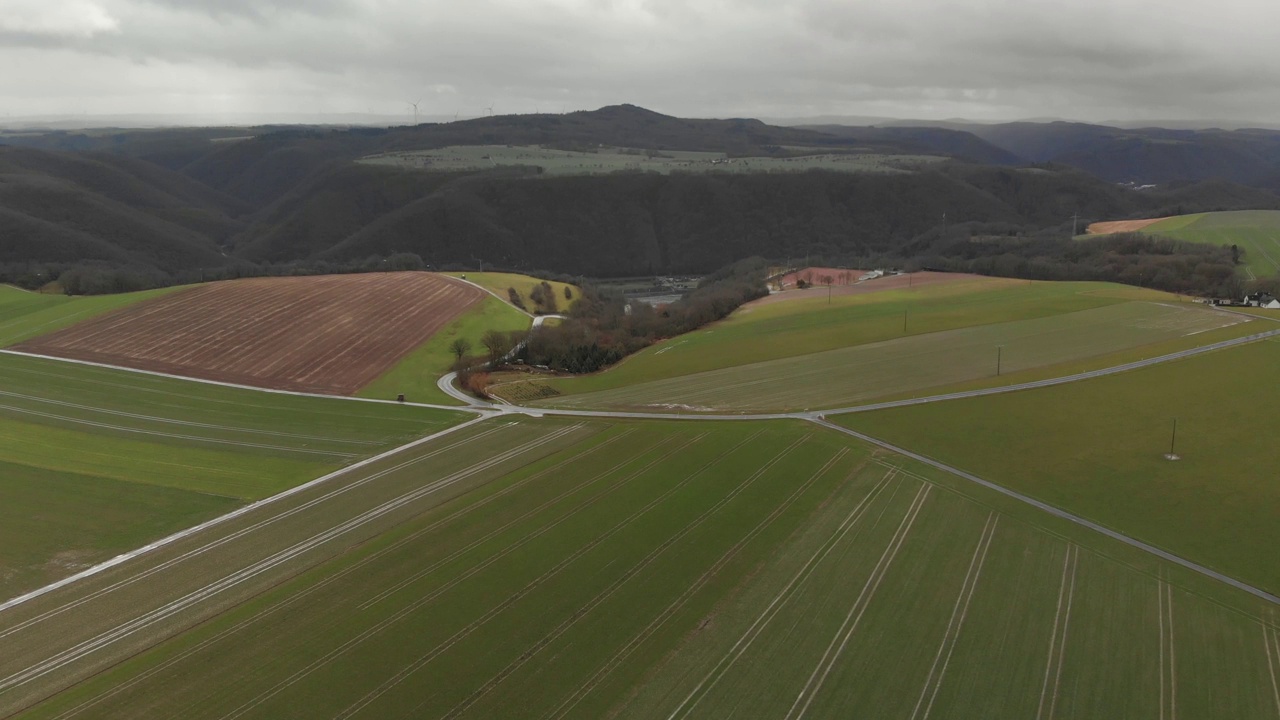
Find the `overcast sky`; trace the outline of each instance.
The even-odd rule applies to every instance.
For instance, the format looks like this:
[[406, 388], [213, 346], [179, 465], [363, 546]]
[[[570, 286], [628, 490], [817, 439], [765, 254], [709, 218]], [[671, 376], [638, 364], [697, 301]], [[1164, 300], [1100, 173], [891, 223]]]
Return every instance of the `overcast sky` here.
[[518, 113], [587, 109], [628, 102], [671, 114], [701, 117], [855, 115], [936, 119], [960, 117], [986, 120], [1057, 116], [1091, 121], [1145, 119], [1240, 119], [1280, 123], [1280, 47], [1276, 43], [1280, 3], [1270, 0], [796, 0], [57, 0], [0, 0], [0, 114], [12, 118], [31, 115], [184, 113], [213, 117], [363, 113], [411, 117], [407, 101], [418, 101], [422, 117]]

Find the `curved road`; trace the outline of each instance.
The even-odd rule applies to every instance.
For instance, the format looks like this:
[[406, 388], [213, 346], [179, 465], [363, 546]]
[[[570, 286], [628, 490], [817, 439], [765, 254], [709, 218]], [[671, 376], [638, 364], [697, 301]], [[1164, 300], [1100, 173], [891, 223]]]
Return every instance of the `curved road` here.
[[[411, 403], [407, 404], [473, 413], [479, 415], [465, 426], [489, 418], [520, 414], [536, 417], [549, 416], [679, 420], [728, 420], [735, 421], [795, 419], [809, 421], [942, 470], [1133, 547], [1234, 587], [1279, 606], [1280, 597], [1071, 513], [944, 463], [828, 421], [827, 416], [909, 406], [1013, 392], [1070, 383], [1139, 369], [1280, 336], [1278, 329], [1112, 367], [1061, 377], [1006, 386], [879, 403], [813, 411], [745, 414], [646, 413], [642, 412], [545, 409], [482, 401], [467, 395], [453, 385], [454, 373], [442, 377], [437, 384], [443, 392], [465, 404], [461, 407]], [[120, 559], [136, 557], [153, 549], [239, 514], [243, 509], [157, 542], [105, 564], [114, 565]], [[84, 577], [100, 572], [105, 566], [96, 566], [77, 575], [0, 605], [0, 611]], [[93, 363], [0, 350], [4, 353], [42, 358], [234, 387], [246, 387]], [[273, 502], [301, 489], [297, 488], [258, 502], [252, 507]], [[349, 467], [300, 487], [310, 487], [353, 469]], [[413, 442], [410, 446], [421, 444], [443, 433]], [[368, 402], [395, 402], [352, 398], [341, 399]], [[394, 454], [405, 448], [398, 448], [378, 457]], [[295, 395], [310, 395], [306, 393], [286, 392]], [[331, 395], [315, 395], [332, 399]]]

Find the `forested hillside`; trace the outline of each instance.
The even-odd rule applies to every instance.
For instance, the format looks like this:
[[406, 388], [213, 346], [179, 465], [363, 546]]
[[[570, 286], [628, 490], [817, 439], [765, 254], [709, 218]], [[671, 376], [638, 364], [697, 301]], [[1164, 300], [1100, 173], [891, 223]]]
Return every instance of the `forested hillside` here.
[[[1062, 162], [1030, 164], [1029, 159], [1095, 157], [1118, 166], [1139, 155], [1148, 166], [1163, 156], [1167, 172], [1177, 175], [1180, 162], [1256, 178], [1266, 168], [1194, 159], [1209, 146], [1266, 159], [1268, 135], [1245, 144], [1249, 132], [1194, 134], [1193, 142], [1174, 131], [1164, 140], [1178, 150], [1122, 153], [1107, 149], [1123, 134], [1152, 149], [1154, 131], [1127, 131], [1074, 124], [1018, 124], [961, 130], [932, 128], [780, 128], [749, 120], [684, 120], [625, 105], [581, 113], [498, 117], [388, 129], [271, 128], [30, 134], [0, 139], [17, 147], [0, 147], [0, 278], [32, 287], [77, 265], [109, 278], [92, 287], [122, 289], [226, 275], [374, 267], [378, 258], [411, 252], [432, 266], [477, 264], [595, 276], [706, 272], [752, 254], [779, 260], [809, 256], [907, 260], [929, 248], [930, 233], [967, 231], [1010, 237], [1068, 236], [1074, 222], [1228, 209], [1280, 208], [1280, 198], [1267, 187], [1220, 179], [1176, 182], [1138, 191]], [[366, 155], [468, 144], [538, 145], [581, 152], [605, 145], [653, 152], [699, 150], [741, 157], [844, 153], [950, 157], [892, 172], [623, 172], [586, 176], [544, 176], [533, 167], [450, 173], [355, 163]]]

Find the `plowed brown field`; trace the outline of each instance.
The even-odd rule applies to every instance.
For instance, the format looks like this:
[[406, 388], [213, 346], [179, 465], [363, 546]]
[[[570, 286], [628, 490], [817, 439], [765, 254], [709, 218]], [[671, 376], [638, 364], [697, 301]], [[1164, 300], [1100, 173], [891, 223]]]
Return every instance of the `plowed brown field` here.
[[408, 272], [292, 278], [261, 278], [210, 283], [128, 308], [19, 345], [21, 351], [267, 388], [348, 395], [367, 384], [485, 295], [484, 291], [462, 281], [432, 273]]
[[1128, 232], [1136, 232], [1152, 224], [1168, 219], [1168, 217], [1134, 220], [1096, 222], [1089, 225], [1085, 231], [1089, 234], [1110, 234]]

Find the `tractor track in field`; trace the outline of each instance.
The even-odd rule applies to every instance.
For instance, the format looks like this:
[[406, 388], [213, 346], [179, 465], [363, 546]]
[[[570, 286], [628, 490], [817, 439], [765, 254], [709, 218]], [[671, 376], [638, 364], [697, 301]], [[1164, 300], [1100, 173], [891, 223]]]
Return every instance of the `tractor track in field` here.
[[143, 631], [303, 555], [308, 552], [401, 508], [488, 469], [561, 438], [577, 430], [579, 426], [571, 425], [553, 431], [450, 474], [429, 484], [401, 494], [336, 525], [315, 534], [194, 590], [68, 648], [55, 653], [43, 660], [0, 679], [0, 695], [43, 678], [116, 643]]
[[[371, 463], [390, 458], [402, 452], [487, 420], [524, 415], [586, 419], [591, 418], [612, 419], [734, 421], [795, 420], [808, 421], [920, 462], [992, 490], [1142, 551], [1243, 591], [1274, 605], [1280, 605], [1280, 597], [1106, 527], [943, 463], [830, 422], [828, 416], [855, 413], [1013, 392], [1076, 382], [1139, 369], [1273, 338], [1280, 336], [1280, 330], [1272, 330], [1112, 367], [1061, 377], [1006, 386], [902, 400], [806, 412], [750, 413], [657, 413], [591, 410], [546, 409], [481, 402], [461, 394], [452, 387], [447, 376], [440, 385], [454, 397], [467, 404], [461, 407], [431, 405], [427, 407], [453, 410], [478, 415], [474, 419], [381, 454], [282, 493], [244, 507], [234, 512], [181, 532], [111, 560], [53, 584], [0, 604], [0, 613], [39, 597], [140, 557], [152, 551], [181, 539], [194, 535], [271, 503], [326, 482]], [[116, 627], [0, 679], [0, 695], [39, 679], [81, 660], [99, 650], [164, 620], [196, 603], [202, 602], [224, 590], [222, 583], [252, 579], [255, 572], [264, 572], [316, 546], [303, 543], [303, 547], [282, 560], [263, 565], [278, 554], [244, 568], [235, 568], [231, 574], [195, 592], [168, 603], [159, 608], [136, 616]], [[0, 639], [62, 614], [90, 601], [113, 588], [138, 582], [195, 553], [200, 553], [238, 537], [250, 530], [242, 530], [227, 538], [217, 540], [156, 567], [128, 577], [112, 586], [46, 611], [36, 617], [0, 631]], [[31, 352], [0, 350], [4, 353], [53, 359], [201, 382], [297, 395], [332, 398], [332, 395], [301, 390], [285, 390], [255, 387], [207, 378], [193, 378], [140, 368], [121, 367], [117, 365], [45, 355]], [[832, 639], [839, 648], [833, 648], [836, 657], [827, 658], [830, 662], [820, 664], [811, 680], [811, 685], [792, 709], [792, 713], [804, 714], [821, 689], [826, 676], [848, 640], [848, 635]], [[259, 523], [270, 523], [306, 509], [317, 503], [383, 476], [392, 470], [386, 470], [352, 484], [339, 487], [299, 507], [288, 510], [285, 515], [273, 516]], [[327, 529], [322, 535], [337, 533], [334, 537], [362, 523], [363, 514]], [[213, 424], [172, 421], [176, 424], [219, 430], [223, 428]], [[1274, 639], [1275, 664], [1280, 670], [1280, 639]], [[1055, 682], [1045, 698], [1052, 713], [1056, 686]], [[128, 413], [118, 413], [123, 416], [151, 422], [153, 417]], [[495, 432], [499, 429], [492, 428], [462, 441], [468, 442]], [[572, 430], [567, 428], [555, 432], [549, 442]], [[851, 635], [861, 616], [860, 611], [848, 630]], [[438, 482], [418, 491], [433, 492]], [[927, 497], [927, 493], [916, 504], [916, 512]], [[349, 401], [376, 402], [354, 398], [344, 398]], [[33, 412], [22, 408], [12, 408], [20, 412]], [[171, 422], [163, 418], [153, 418], [158, 422]], [[284, 433], [269, 433], [278, 436], [289, 436]], [[692, 695], [686, 702], [697, 701]], [[142, 430], [150, 434], [167, 434]], [[504, 458], [509, 454], [504, 452], [499, 455]], [[501, 462], [492, 457], [489, 462]], [[410, 459], [410, 464], [421, 459]], [[66, 403], [70, 407], [77, 407], [72, 403]], [[135, 431], [139, 429], [117, 428]], [[1170, 691], [1170, 706], [1173, 701]], [[856, 602], [851, 614], [858, 606]], [[1273, 659], [1269, 652], [1268, 661]], [[209, 438], [195, 438], [203, 441]], [[446, 447], [435, 452], [443, 452]], [[869, 591], [874, 594], [874, 586]]]

